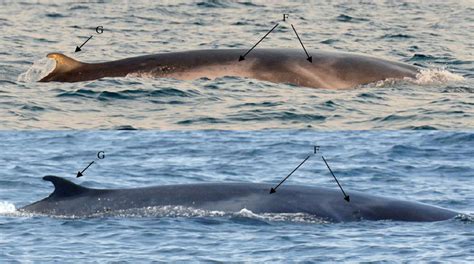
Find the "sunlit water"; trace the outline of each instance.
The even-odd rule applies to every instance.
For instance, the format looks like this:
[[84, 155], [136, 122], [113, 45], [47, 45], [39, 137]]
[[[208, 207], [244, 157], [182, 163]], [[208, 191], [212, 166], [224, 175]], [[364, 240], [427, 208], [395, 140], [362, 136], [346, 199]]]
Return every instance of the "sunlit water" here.
[[[15, 209], [45, 197], [53, 191], [52, 183], [40, 180], [43, 175], [52, 174], [66, 177], [78, 183], [97, 188], [126, 188], [168, 184], [211, 182], [256, 182], [277, 183], [313, 151], [313, 145], [317, 144], [347, 192], [360, 191], [370, 194], [424, 202], [472, 215], [474, 206], [474, 198], [472, 194], [474, 161], [473, 154], [474, 136], [472, 132], [415, 131], [345, 132], [318, 132], [307, 130], [268, 130], [264, 131], [167, 131], [0, 132], [0, 161], [3, 165], [0, 192], [0, 260], [41, 261], [66, 258], [70, 262], [207, 260], [224, 261], [379, 261], [384, 260], [451, 261], [456, 262], [473, 260], [474, 227], [472, 217], [463, 217], [435, 223], [418, 223], [383, 221], [364, 221], [348, 223], [328, 223], [304, 214], [271, 214], [259, 215], [247, 210], [229, 213], [178, 207], [164, 207], [115, 212], [88, 218], [54, 218], [20, 213]], [[314, 155], [285, 183], [338, 188], [319, 155]], [[105, 151], [106, 157], [91, 166], [82, 178], [76, 179], [75, 174], [94, 159], [97, 151]]]
[[[289, 4], [273, 3], [230, 2], [226, 1], [168, 3], [159, 5], [152, 1], [112, 3], [63, 3], [59, 1], [35, 1], [29, 2], [3, 1], [0, 10], [0, 106], [1, 128], [80, 129], [194, 129], [199, 128], [230, 129], [293, 128], [340, 129], [453, 129], [474, 127], [473, 63], [474, 59], [474, 26], [472, 1], [435, 1], [374, 3], [370, 1], [328, 1]], [[277, 23], [281, 24], [257, 47], [302, 49], [291, 28], [290, 23], [297, 29], [307, 49], [353, 52], [414, 64], [426, 71], [415, 80], [379, 83], [342, 91], [325, 90], [291, 86], [229, 76], [213, 80], [181, 81], [146, 77], [106, 78], [101, 80], [71, 84], [55, 83], [42, 84], [34, 82], [51, 67], [44, 58], [48, 52], [63, 52], [85, 62], [107, 61], [141, 55], [197, 49], [239, 48], [248, 49]], [[75, 47], [85, 41], [90, 35], [94, 36], [79, 53], [74, 53]], [[104, 26], [104, 33], [98, 35], [95, 31], [96, 26]], [[282, 22], [283, 13], [290, 13], [289, 21]]]

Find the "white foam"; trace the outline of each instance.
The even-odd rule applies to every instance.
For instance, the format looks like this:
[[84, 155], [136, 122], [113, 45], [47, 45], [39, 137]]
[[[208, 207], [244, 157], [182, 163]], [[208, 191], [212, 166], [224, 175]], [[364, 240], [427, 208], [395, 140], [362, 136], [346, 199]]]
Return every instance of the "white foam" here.
[[252, 211], [245, 208], [243, 208], [236, 214], [243, 217], [244, 217], [263, 220], [266, 219], [262, 216], [254, 213]]
[[49, 73], [53, 71], [56, 65], [56, 63], [53, 59], [44, 58], [34, 62], [32, 66], [25, 72], [19, 75], [17, 79], [17, 81], [22, 82], [36, 82], [38, 81], [49, 74]]
[[151, 207], [138, 208], [134, 208], [121, 210], [117, 210], [108, 212], [99, 212], [91, 215], [88, 217], [103, 217], [107, 216], [124, 217], [209, 217], [213, 217], [224, 216], [226, 212], [218, 211], [211, 211], [182, 206], [149, 206]]
[[0, 215], [2, 215], [11, 214], [16, 212], [16, 208], [14, 204], [4, 201], [0, 201]]
[[[245, 208], [237, 212], [228, 212], [213, 210], [206, 210], [183, 206], [153, 206], [141, 208], [133, 208], [129, 209], [95, 213], [87, 216], [88, 217], [121, 217], [125, 218], [132, 217], [186, 217], [184, 218], [193, 217], [240, 217], [253, 219], [261, 221], [280, 222], [290, 222], [303, 223], [320, 224], [329, 223], [328, 221], [316, 216], [303, 213], [267, 213], [257, 214]], [[76, 216], [52, 216], [55, 218], [63, 218], [70, 219], [81, 218], [81, 216]], [[22, 216], [31, 216], [23, 213]]]
[[250, 218], [259, 220], [263, 221], [278, 222], [290, 222], [301, 223], [322, 224], [329, 223], [329, 222], [320, 217], [303, 213], [269, 213], [257, 214], [245, 208], [236, 213], [235, 215], [242, 217]]
[[416, 76], [414, 80], [412, 79], [414, 83], [421, 85], [442, 84], [456, 82], [460, 82], [465, 80], [464, 77], [458, 74], [452, 73], [445, 69], [422, 69]]
[[474, 214], [470, 213], [472, 214], [460, 214], [455, 217], [455, 219], [459, 220], [463, 222], [474, 223]]
[[454, 83], [461, 82], [465, 80], [464, 76], [450, 72], [445, 69], [422, 69], [414, 78], [406, 77], [402, 79], [395, 79], [391, 78], [366, 85], [362, 85], [362, 87], [392, 87], [398, 84], [403, 83], [410, 83], [422, 86], [435, 85]]

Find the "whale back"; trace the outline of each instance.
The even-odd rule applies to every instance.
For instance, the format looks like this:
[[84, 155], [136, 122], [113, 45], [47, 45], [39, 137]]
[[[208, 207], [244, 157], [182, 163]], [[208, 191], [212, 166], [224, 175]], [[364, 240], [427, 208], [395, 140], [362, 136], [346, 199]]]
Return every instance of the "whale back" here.
[[148, 187], [124, 189], [97, 189], [89, 188], [75, 184], [65, 179], [54, 176], [44, 176], [44, 180], [52, 182], [56, 189], [46, 198], [21, 208], [21, 211], [48, 215], [69, 216], [89, 216], [103, 213], [123, 210], [161, 206], [177, 206], [211, 211], [238, 212], [244, 208], [257, 214], [274, 213], [306, 213], [333, 222], [357, 221], [362, 220], [429, 221], [447, 220], [457, 215], [455, 211], [411, 201], [407, 201], [377, 196], [351, 191], [350, 196], [350, 202], [344, 200], [342, 194], [337, 190], [325, 188], [294, 185], [286, 185], [271, 195], [269, 191], [272, 185], [261, 183], [208, 183], [152, 186]]
[[256, 49], [241, 62], [238, 57], [246, 51], [239, 49], [216, 49], [214, 50], [196, 50], [148, 55], [106, 62], [88, 63], [83, 63], [58, 53], [51, 53], [47, 57], [56, 60], [56, 68], [48, 75], [40, 80], [40, 82], [56, 81], [61, 82], [73, 82], [94, 80], [107, 77], [141, 76], [164, 78], [172, 78], [182, 80], [192, 80], [205, 77], [211, 79], [227, 76], [235, 76], [245, 78], [250, 78], [277, 83], [289, 83], [300, 86], [319, 88], [332, 88], [336, 89], [349, 88], [391, 78], [398, 79], [406, 77], [414, 78], [419, 71], [416, 67], [405, 64], [358, 54], [311, 51], [312, 62], [308, 61], [300, 50], [284, 49]]

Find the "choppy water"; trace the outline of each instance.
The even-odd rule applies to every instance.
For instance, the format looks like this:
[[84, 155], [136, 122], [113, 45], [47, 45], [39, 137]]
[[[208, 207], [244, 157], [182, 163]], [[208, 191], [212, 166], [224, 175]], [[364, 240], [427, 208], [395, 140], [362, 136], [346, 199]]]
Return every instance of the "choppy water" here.
[[[169, 261], [188, 260], [223, 261], [377, 261], [386, 260], [397, 261], [415, 259], [419, 261], [474, 261], [473, 219], [456, 219], [432, 223], [411, 223], [387, 221], [367, 221], [339, 224], [318, 222], [303, 215], [256, 215], [246, 210], [227, 215], [176, 208], [153, 209], [136, 215], [122, 214], [96, 218], [67, 219], [20, 215], [14, 209], [47, 196], [54, 189], [50, 183], [41, 180], [41, 176], [48, 174], [60, 175], [88, 186], [105, 188], [149, 186], [153, 185], [207, 182], [277, 182], [296, 166], [318, 144], [347, 192], [360, 191], [372, 194], [420, 201], [470, 214], [474, 213], [474, 199], [472, 192], [474, 161], [473, 148], [474, 136], [473, 132], [413, 131], [370, 132], [366, 131], [326, 132], [287, 130], [259, 131], [86, 131], [0, 132], [0, 160], [3, 165], [0, 192], [0, 259], [40, 262], [67, 258], [69, 262], [108, 261]], [[287, 183], [338, 188], [321, 160], [314, 156], [289, 179]], [[100, 149], [106, 152], [106, 158], [91, 166], [82, 178], [75, 179], [75, 173], [86, 165]]]
[[[286, 3], [212, 1], [206, 2], [169, 2], [159, 5], [150, 1], [64, 3], [60, 1], [35, 1], [29, 2], [1, 1], [0, 16], [0, 101], [1, 129], [115, 129], [119, 128], [156, 129], [251, 129], [274, 128], [363, 129], [453, 129], [474, 127], [474, 73], [474, 32], [473, 1], [373, 2], [369, 1]], [[375, 84], [344, 91], [335, 91], [305, 88], [232, 77], [210, 80], [182, 81], [147, 78], [106, 78], [102, 80], [71, 84], [51, 83], [43, 84], [27, 81], [32, 75], [20, 76], [51, 51], [63, 52], [83, 61], [106, 61], [134, 56], [163, 52], [213, 48], [249, 48], [277, 22], [281, 25], [258, 47], [301, 48], [289, 24], [294, 24], [307, 48], [334, 51], [356, 52], [418, 65], [429, 70], [416, 81]], [[73, 52], [89, 35], [94, 35], [79, 54]], [[290, 13], [289, 23], [281, 21], [283, 13]], [[104, 34], [95, 34], [96, 26], [104, 26]]]

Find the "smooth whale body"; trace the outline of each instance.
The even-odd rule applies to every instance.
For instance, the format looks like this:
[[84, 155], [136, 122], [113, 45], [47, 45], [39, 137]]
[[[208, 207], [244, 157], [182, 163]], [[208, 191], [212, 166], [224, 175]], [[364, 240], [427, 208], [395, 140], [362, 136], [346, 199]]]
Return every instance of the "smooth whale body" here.
[[239, 61], [240, 55], [244, 54], [247, 50], [233, 49], [216, 49], [214, 50], [200, 50], [166, 53], [136, 57], [101, 63], [86, 63], [80, 62], [59, 53], [51, 53], [46, 56], [56, 61], [56, 68], [39, 82], [75, 82], [93, 80], [108, 77], [124, 77], [130, 74], [185, 80], [191, 80], [201, 78], [213, 79], [226, 76], [234, 76], [255, 79], [277, 83], [288, 83], [293, 85], [320, 88], [349, 88], [388, 79], [415, 78], [419, 68], [407, 64], [356, 54], [315, 51], [311, 51], [312, 63], [308, 61], [304, 53], [300, 50], [284, 49], [257, 49], [248, 54], [244, 60]]
[[235, 212], [246, 209], [258, 214], [265, 213], [305, 213], [332, 222], [340, 222], [364, 220], [426, 221], [438, 221], [445, 220], [455, 217], [458, 213], [445, 209], [420, 203], [373, 196], [355, 192], [350, 192], [350, 202], [345, 201], [340, 191], [331, 189], [291, 185], [281, 186], [276, 193], [270, 194], [271, 184], [239, 183], [214, 183], [170, 185], [128, 189], [92, 189], [77, 185], [65, 179], [54, 176], [46, 176], [42, 179], [54, 183], [55, 190], [49, 197], [26, 206], [20, 209], [21, 211], [55, 216], [72, 216], [76, 217], [89, 216], [121, 210], [162, 206], [181, 206], [212, 211]]

